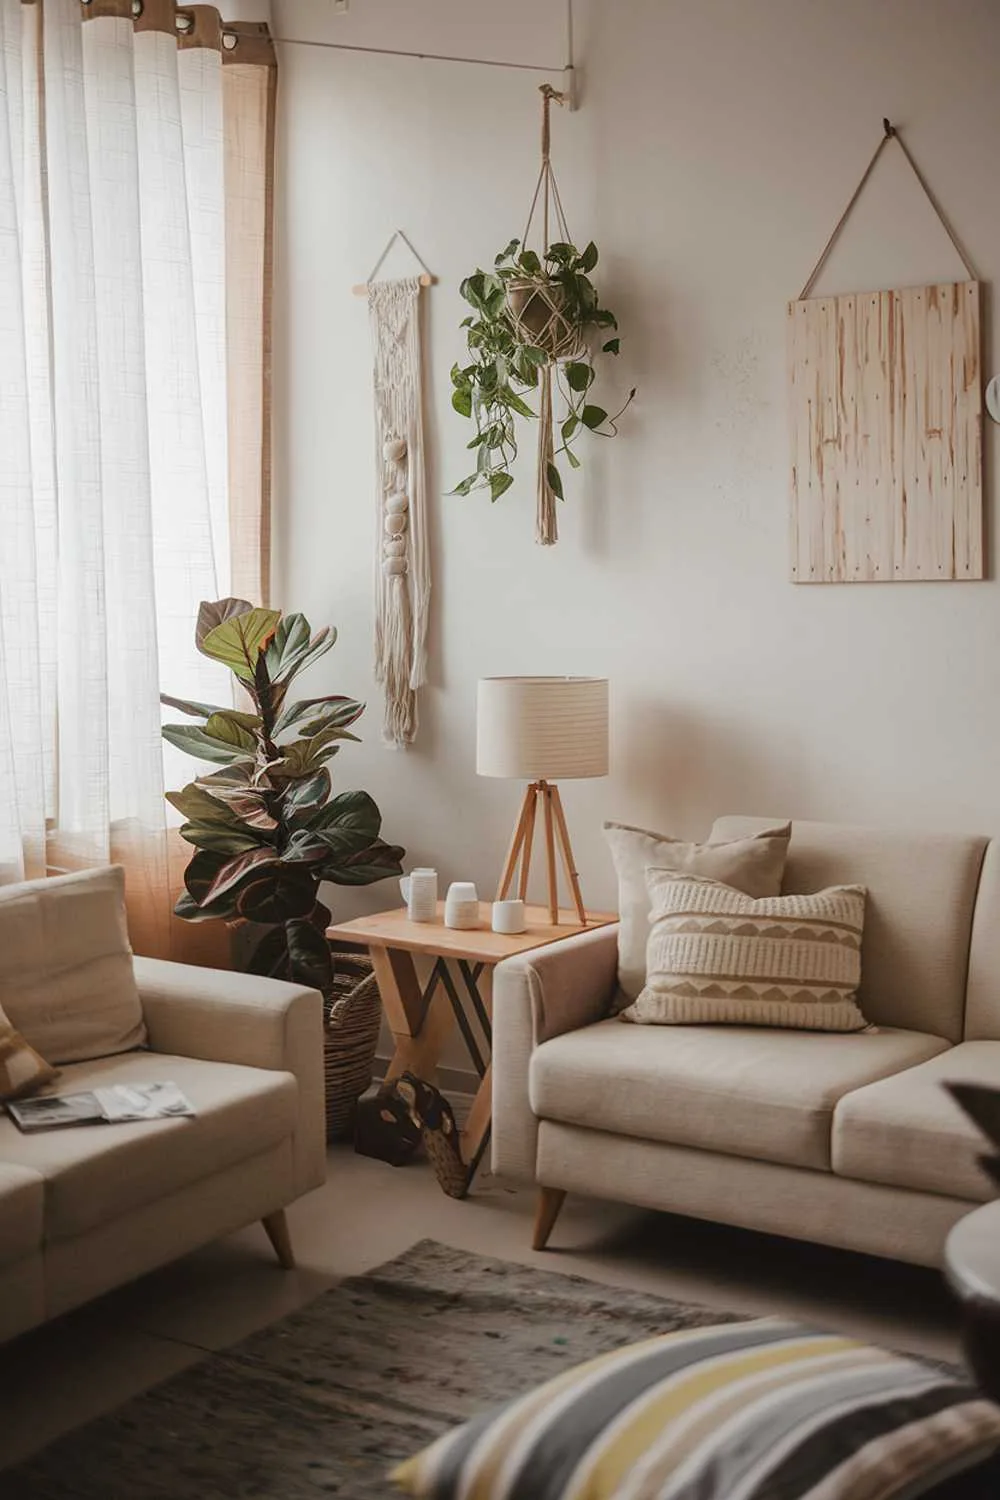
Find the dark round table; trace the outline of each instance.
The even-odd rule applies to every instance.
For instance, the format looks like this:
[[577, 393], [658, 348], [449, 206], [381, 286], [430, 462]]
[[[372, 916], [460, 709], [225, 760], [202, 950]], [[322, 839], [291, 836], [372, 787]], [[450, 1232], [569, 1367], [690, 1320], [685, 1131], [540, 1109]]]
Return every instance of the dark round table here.
[[963, 1309], [963, 1344], [966, 1358], [980, 1386], [992, 1399], [1000, 1401], [1000, 1204], [999, 1200], [973, 1211], [954, 1226], [946, 1242], [944, 1268], [948, 1283], [961, 1301]]

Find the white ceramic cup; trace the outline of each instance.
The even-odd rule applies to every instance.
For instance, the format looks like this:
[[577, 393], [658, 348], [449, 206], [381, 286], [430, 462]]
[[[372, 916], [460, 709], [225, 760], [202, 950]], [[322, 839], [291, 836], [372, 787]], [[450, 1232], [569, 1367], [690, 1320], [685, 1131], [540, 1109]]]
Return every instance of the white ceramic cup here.
[[524, 932], [526, 927], [525, 902], [519, 899], [507, 899], [494, 902], [492, 908], [492, 931], [503, 934], [518, 934]]
[[444, 919], [446, 926], [457, 929], [470, 930], [479, 926], [479, 906], [476, 885], [471, 882], [452, 882], [446, 895]]
[[437, 871], [429, 867], [417, 867], [409, 875], [400, 879], [400, 890], [406, 903], [409, 920], [419, 922], [432, 922], [436, 919], [437, 909]]

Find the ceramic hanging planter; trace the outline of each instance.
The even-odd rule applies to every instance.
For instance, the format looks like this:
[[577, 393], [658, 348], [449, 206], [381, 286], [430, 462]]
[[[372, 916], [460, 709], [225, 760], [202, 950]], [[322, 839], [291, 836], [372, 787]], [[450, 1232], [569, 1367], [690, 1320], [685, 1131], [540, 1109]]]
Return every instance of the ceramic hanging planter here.
[[[517, 453], [516, 417], [539, 421], [536, 541], [549, 546], [558, 540], [556, 501], [564, 496], [558, 460], [564, 455], [571, 468], [581, 467], [573, 445], [584, 430], [609, 438], [617, 433], [617, 421], [635, 395], [634, 388], [614, 415], [591, 399], [597, 353], [618, 354], [617, 318], [602, 304], [590, 276], [600, 257], [592, 241], [580, 252], [570, 239], [550, 160], [550, 105], [563, 99], [550, 85], [543, 85], [542, 162], [524, 235], [512, 241], [496, 256], [492, 272], [478, 269], [461, 283], [461, 293], [473, 312], [463, 320], [470, 363], [452, 367], [453, 407], [476, 423], [476, 434], [467, 446], [476, 452], [476, 470], [456, 485], [455, 494], [487, 487], [494, 502], [514, 483], [511, 466]], [[542, 252], [527, 247], [532, 221], [541, 207]], [[549, 240], [550, 217], [554, 219], [560, 238]], [[540, 402], [537, 412], [527, 402], [536, 391]]]

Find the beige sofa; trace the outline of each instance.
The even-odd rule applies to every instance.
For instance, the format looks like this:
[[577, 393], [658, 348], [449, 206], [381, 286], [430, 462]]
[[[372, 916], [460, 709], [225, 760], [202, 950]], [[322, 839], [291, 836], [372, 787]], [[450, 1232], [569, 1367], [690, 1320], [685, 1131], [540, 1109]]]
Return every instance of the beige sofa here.
[[[753, 1028], [637, 1026], [607, 1017], [616, 979], [616, 928], [598, 929], [498, 965], [494, 978], [493, 1167], [501, 1177], [541, 1185], [535, 1245], [543, 1248], [568, 1190], [929, 1265], [938, 1265], [950, 1226], [996, 1192], [976, 1161], [985, 1144], [942, 1086], [948, 1078], [1000, 1086], [1000, 839], [900, 833], [798, 821], [793, 826], [783, 890], [808, 893], [836, 883], [863, 883], [869, 892], [862, 956], [861, 1004], [875, 1031], [837, 1035]], [[715, 823], [712, 839], [740, 838], [765, 826], [765, 820], [729, 817]]]
[[321, 998], [316, 991], [256, 977], [136, 957], [134, 968], [150, 1048], [63, 1066], [55, 1090], [65, 1092], [118, 1083], [176, 1082], [195, 1105], [197, 1118], [74, 1128], [23, 1136], [10, 1119], [0, 1116], [0, 1339], [6, 1339], [218, 1237], [261, 1218], [283, 1265], [293, 1264], [283, 1207], [325, 1180], [325, 1158]]

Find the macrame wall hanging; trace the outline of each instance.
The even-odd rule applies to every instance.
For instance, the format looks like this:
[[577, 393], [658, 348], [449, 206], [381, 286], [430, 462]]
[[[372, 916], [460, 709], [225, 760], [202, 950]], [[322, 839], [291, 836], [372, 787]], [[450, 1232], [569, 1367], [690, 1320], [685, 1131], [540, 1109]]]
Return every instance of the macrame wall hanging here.
[[[879, 146], [797, 300], [788, 304], [791, 437], [791, 576], [794, 583], [980, 580], [984, 572], [982, 496], [982, 400], [980, 362], [980, 287], [972, 264], [897, 130], [885, 119]], [[897, 142], [966, 270], [968, 281], [814, 297], [811, 291], [884, 148]]]
[[[426, 648], [431, 584], [424, 451], [420, 293], [435, 281], [403, 232], [396, 229], [365, 282], [353, 291], [367, 297], [374, 358], [376, 505], [375, 614], [374, 650], [376, 679], [384, 692], [383, 742], [401, 749], [414, 741], [418, 726], [417, 692], [426, 680]], [[396, 239], [401, 240], [424, 269], [420, 275], [399, 279], [374, 279]]]

